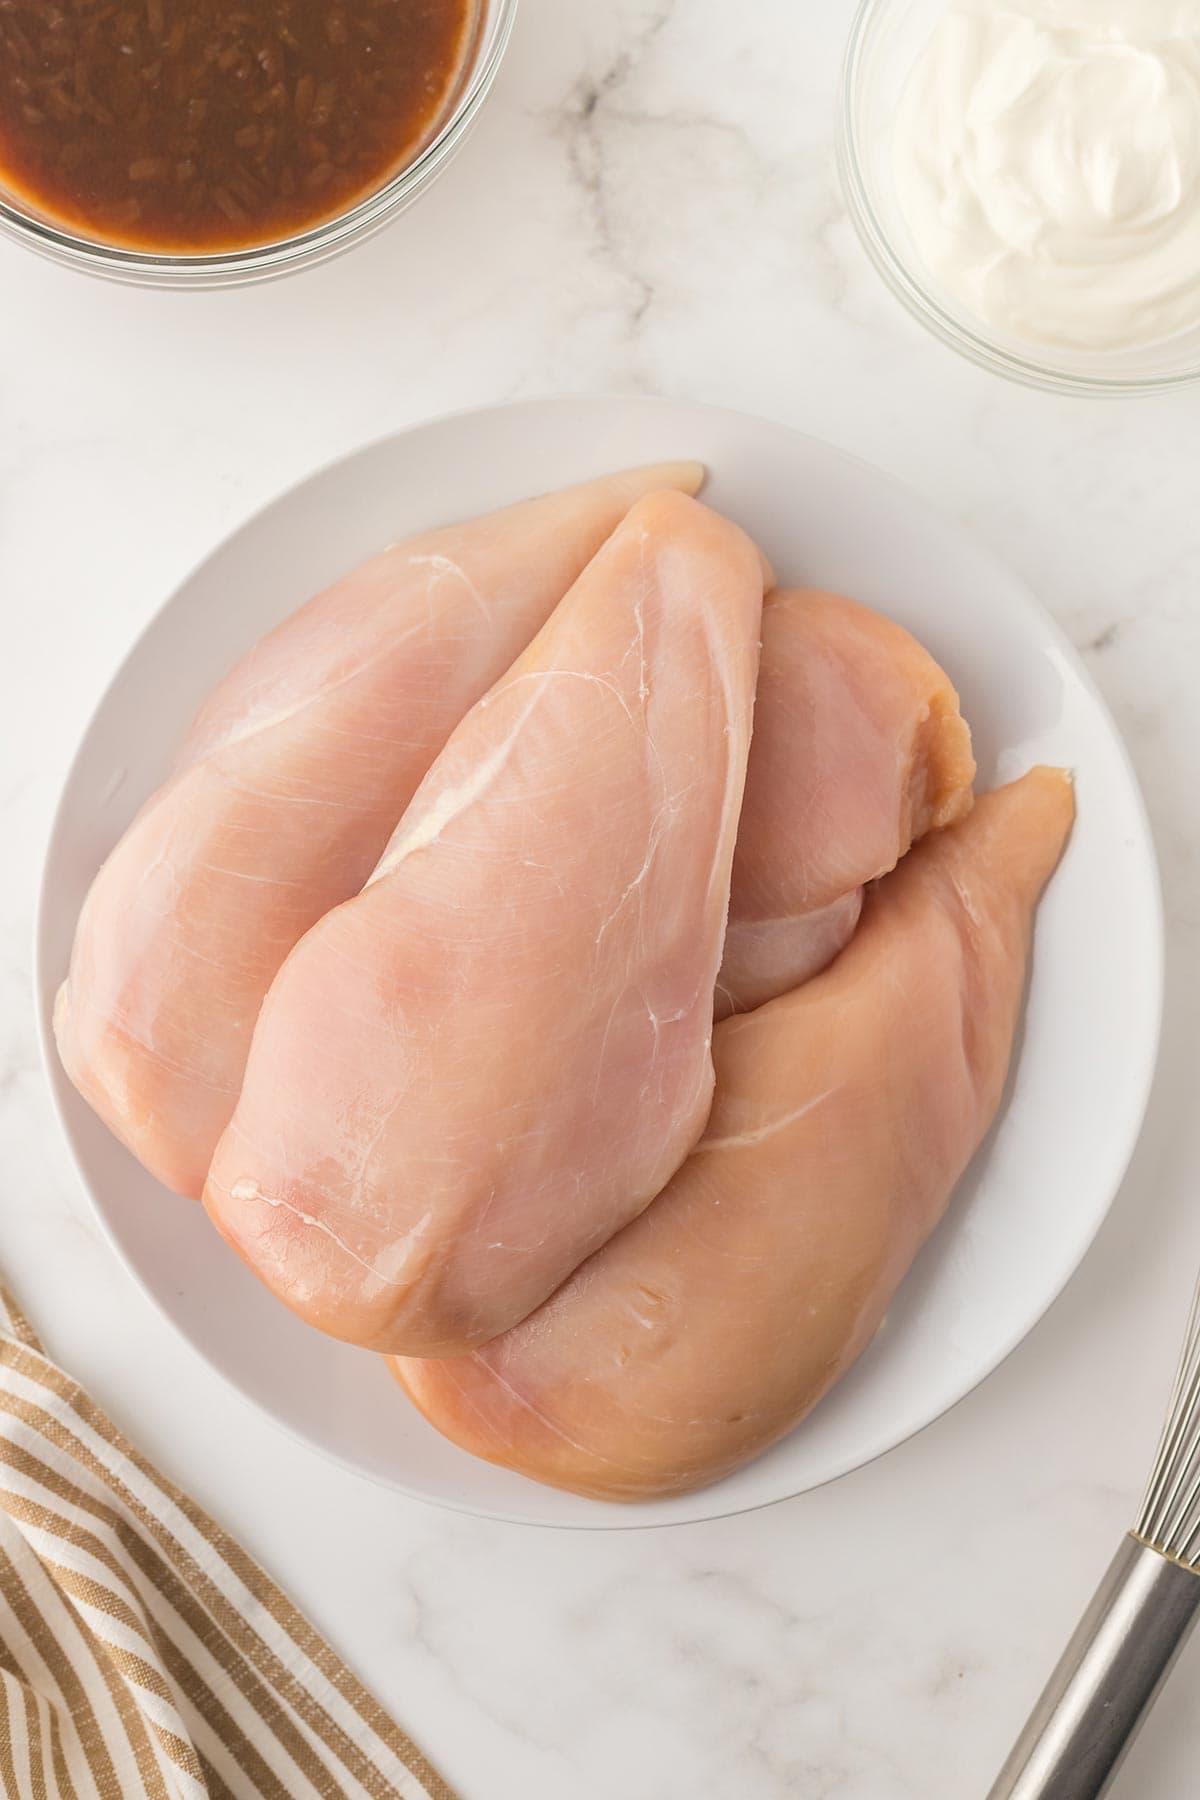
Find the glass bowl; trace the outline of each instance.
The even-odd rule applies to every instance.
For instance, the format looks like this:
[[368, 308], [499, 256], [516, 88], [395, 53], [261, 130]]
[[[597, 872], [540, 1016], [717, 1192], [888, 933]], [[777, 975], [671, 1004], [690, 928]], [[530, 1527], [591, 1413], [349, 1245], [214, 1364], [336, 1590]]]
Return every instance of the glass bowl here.
[[997, 332], [964, 308], [927, 270], [911, 239], [896, 194], [891, 161], [891, 133], [901, 93], [915, 61], [946, 8], [947, 0], [861, 0], [846, 50], [837, 141], [838, 163], [846, 204], [866, 250], [892, 292], [926, 328], [977, 365], [1026, 384], [1072, 394], [1141, 395], [1177, 388], [1200, 380], [1200, 327], [1144, 348], [1088, 353], [1043, 346]]
[[510, 37], [519, 0], [482, 0], [473, 56], [457, 93], [436, 133], [417, 155], [371, 195], [306, 231], [257, 246], [189, 255], [130, 249], [73, 234], [35, 215], [0, 187], [0, 233], [75, 270], [145, 286], [203, 289], [231, 286], [273, 278], [324, 261], [374, 233], [408, 207], [436, 180], [464, 142], [490, 91]]

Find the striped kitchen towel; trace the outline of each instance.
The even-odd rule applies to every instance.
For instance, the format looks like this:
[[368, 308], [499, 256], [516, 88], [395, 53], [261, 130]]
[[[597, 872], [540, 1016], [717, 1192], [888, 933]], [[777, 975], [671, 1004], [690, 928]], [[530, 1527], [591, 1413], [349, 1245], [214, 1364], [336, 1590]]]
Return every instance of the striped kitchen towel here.
[[0, 1288], [0, 1789], [7, 1800], [408, 1800], [455, 1800], [448, 1786], [251, 1558], [134, 1450], [76, 1383], [46, 1358], [27, 1322]]

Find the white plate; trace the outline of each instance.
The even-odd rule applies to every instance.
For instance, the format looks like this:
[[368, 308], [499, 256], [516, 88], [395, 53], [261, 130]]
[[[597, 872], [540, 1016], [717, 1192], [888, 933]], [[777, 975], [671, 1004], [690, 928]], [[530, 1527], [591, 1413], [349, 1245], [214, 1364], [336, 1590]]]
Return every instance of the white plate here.
[[[663, 1524], [720, 1516], [796, 1494], [848, 1471], [907, 1438], [960, 1399], [1010, 1352], [1056, 1297], [1095, 1235], [1122, 1177], [1144, 1112], [1158, 1039], [1162, 977], [1161, 907], [1154, 855], [1135, 777], [1108, 713], [1071, 648], [1019, 580], [978, 548], [963, 529], [869, 467], [779, 425], [718, 410], [643, 399], [570, 399], [511, 405], [437, 421], [367, 447], [300, 484], [242, 527], [181, 586], [134, 648], [100, 703], [67, 780], [50, 846], [41, 902], [38, 978], [50, 1080], [82, 1177], [114, 1245], [148, 1293], [217, 1371], [282, 1425], [354, 1469], [422, 1499], [511, 1520], [581, 1526]], [[52, 996], [65, 972], [76, 916], [94, 871], [164, 770], [188, 717], [231, 662], [303, 599], [394, 538], [625, 465], [679, 457], [702, 458], [712, 473], [706, 497], [754, 533], [783, 580], [839, 589], [897, 617], [940, 659], [960, 688], [986, 786], [1042, 761], [1072, 766], [1078, 779], [1079, 825], [1039, 915], [1033, 976], [1019, 1059], [1000, 1121], [893, 1307], [883, 1334], [813, 1417], [765, 1457], [701, 1494], [626, 1508], [560, 1494], [473, 1459], [441, 1439], [407, 1404], [377, 1359], [319, 1336], [285, 1311], [225, 1248], [197, 1206], [166, 1194], [106, 1132], [61, 1074], [47, 1029]]]

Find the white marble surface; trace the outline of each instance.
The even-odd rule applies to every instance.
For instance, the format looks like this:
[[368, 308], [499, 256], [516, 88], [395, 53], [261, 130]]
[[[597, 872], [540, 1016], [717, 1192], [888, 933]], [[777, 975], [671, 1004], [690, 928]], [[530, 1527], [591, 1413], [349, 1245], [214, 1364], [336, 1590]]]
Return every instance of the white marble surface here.
[[[191, 298], [94, 285], [0, 245], [0, 1262], [48, 1341], [144, 1447], [246, 1541], [319, 1622], [469, 1800], [781, 1800], [958, 1800], [982, 1792], [1129, 1517], [1152, 1445], [1200, 1243], [1200, 1115], [1193, 1098], [1200, 938], [1196, 847], [1200, 753], [1200, 520], [1194, 472], [1200, 393], [1145, 403], [1078, 403], [1012, 388], [961, 363], [907, 322], [867, 266], [841, 210], [829, 154], [838, 60], [851, 1], [525, 0], [509, 58], [477, 133], [435, 194], [390, 232], [337, 263], [274, 287]], [[28, 985], [33, 899], [49, 811], [83, 716], [132, 636], [186, 569], [235, 523], [298, 474], [370, 437], [431, 413], [513, 395], [598, 389], [657, 390], [765, 411], [858, 451], [953, 509], [1024, 572], [1080, 645], [1129, 738], [1160, 837], [1170, 930], [1170, 993], [1163, 1062], [1141, 1151], [1107, 1227], [1069, 1292], [1000, 1373], [924, 1436], [833, 1488], [745, 1519], [663, 1533], [559, 1535], [444, 1516], [363, 1485], [295, 1446], [224, 1390], [141, 1298], [99, 1238], [57, 1138], [38, 1065]], [[1127, 1800], [1193, 1800], [1200, 1747], [1200, 1649], [1186, 1657], [1116, 1791]]]

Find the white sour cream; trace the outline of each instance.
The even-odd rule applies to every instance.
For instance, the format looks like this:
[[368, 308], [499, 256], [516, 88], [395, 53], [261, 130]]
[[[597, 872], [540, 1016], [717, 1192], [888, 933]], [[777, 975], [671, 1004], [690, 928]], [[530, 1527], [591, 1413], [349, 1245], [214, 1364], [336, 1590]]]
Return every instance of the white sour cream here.
[[917, 249], [934, 278], [989, 327], [1033, 342], [1084, 351], [1136, 348], [1200, 325], [1200, 0], [954, 0], [908, 78], [894, 128], [893, 161], [897, 198]]

